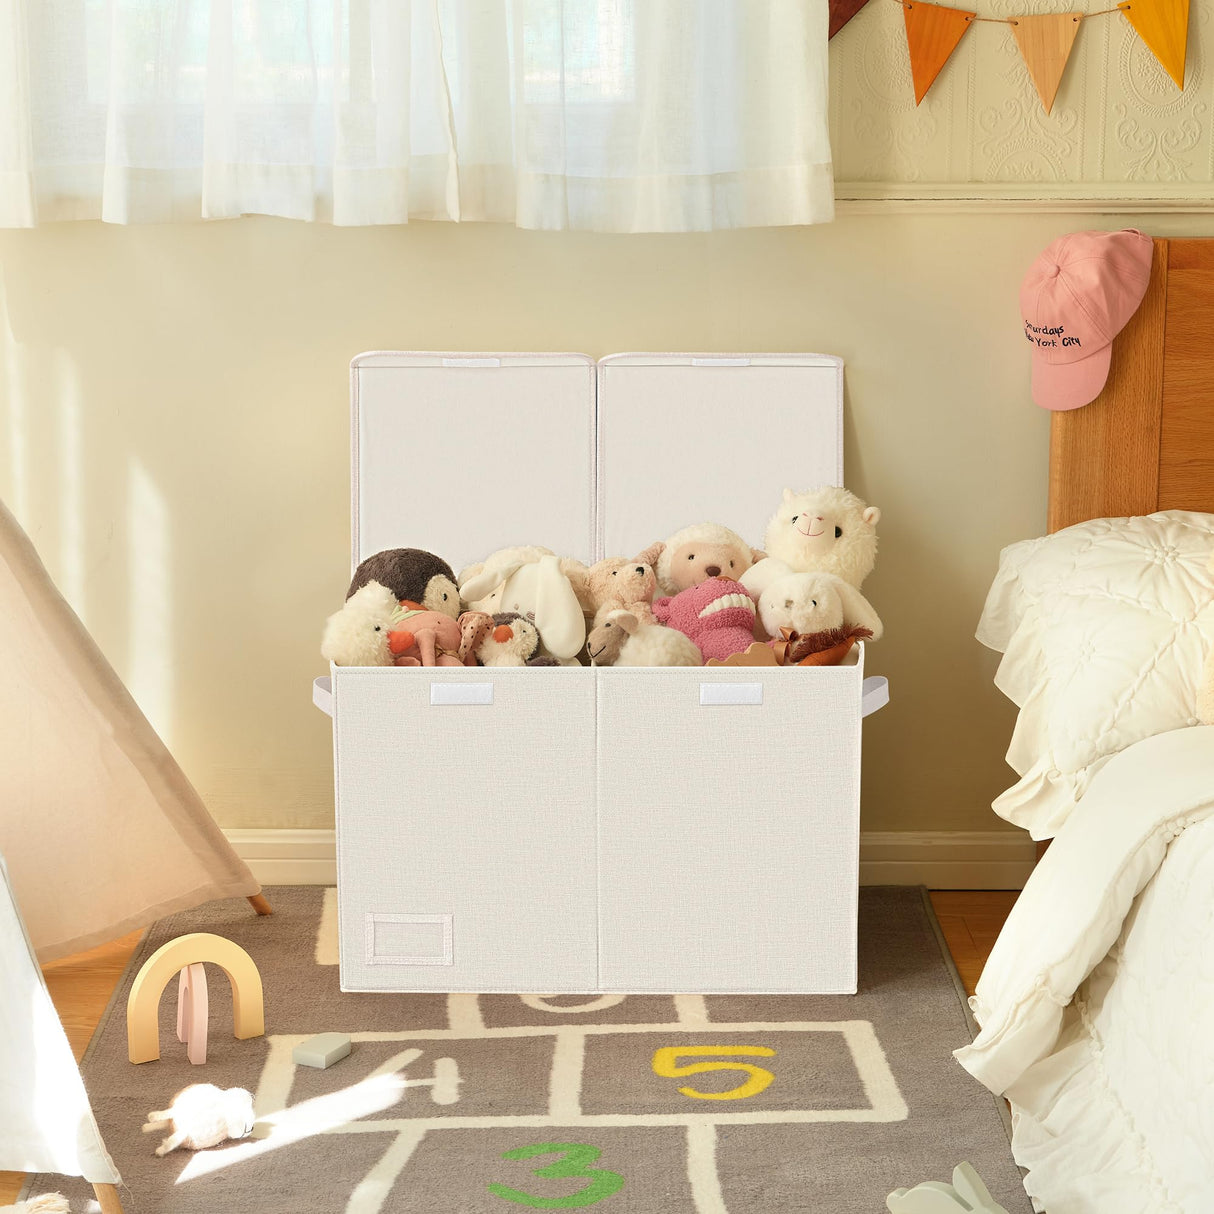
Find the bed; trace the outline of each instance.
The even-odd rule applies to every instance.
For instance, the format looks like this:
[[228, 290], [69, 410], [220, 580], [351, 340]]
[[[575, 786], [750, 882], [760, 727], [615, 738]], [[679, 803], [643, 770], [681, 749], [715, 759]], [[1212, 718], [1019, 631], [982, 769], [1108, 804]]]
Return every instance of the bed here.
[[1049, 536], [1005, 550], [978, 637], [1004, 653], [997, 682], [1021, 707], [1009, 757], [1022, 780], [996, 802], [996, 810], [1049, 844], [1003, 929], [971, 1002], [982, 1032], [956, 1055], [963, 1066], [1013, 1106], [1013, 1150], [1037, 1209], [1053, 1214], [1207, 1214], [1214, 1209], [1214, 726], [1199, 721], [1192, 703], [1214, 632], [1214, 519], [1214, 240], [1158, 240], [1148, 295], [1116, 342], [1106, 390], [1091, 405], [1051, 419]]

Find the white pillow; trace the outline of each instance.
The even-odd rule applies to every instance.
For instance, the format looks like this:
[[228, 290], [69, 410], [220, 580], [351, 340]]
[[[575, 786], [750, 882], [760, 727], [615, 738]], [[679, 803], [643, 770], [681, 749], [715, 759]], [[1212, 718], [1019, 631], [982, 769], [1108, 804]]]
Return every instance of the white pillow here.
[[993, 802], [995, 812], [1041, 839], [1055, 835], [1103, 762], [1130, 744], [1157, 733], [1196, 724], [1195, 705], [1205, 654], [1214, 643], [1214, 577], [1206, 566], [1214, 549], [1214, 514], [1168, 511], [1140, 517], [1095, 520], [1005, 548], [976, 635], [984, 645], [1005, 653], [994, 682], [1021, 709], [1006, 759], [1022, 779]]

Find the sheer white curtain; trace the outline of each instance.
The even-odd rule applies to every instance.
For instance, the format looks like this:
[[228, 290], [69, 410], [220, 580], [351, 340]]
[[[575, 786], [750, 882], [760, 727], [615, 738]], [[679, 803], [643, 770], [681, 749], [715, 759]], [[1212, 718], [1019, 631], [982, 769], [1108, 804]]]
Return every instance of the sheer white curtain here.
[[827, 126], [827, 0], [0, 0], [0, 227], [87, 217], [125, 224], [258, 213], [345, 224], [402, 223], [411, 218], [505, 221], [532, 228], [655, 231], [811, 223], [832, 218], [833, 187]]

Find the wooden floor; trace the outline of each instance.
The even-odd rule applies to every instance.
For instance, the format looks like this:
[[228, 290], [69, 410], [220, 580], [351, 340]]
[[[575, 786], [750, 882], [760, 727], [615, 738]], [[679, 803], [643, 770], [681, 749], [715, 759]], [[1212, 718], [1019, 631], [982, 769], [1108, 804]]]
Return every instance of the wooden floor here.
[[[109, 944], [48, 965], [44, 970], [50, 992], [78, 1060], [84, 1051], [141, 934], [137, 931]], [[999, 931], [1017, 896], [1016, 891], [935, 891], [931, 893], [932, 904], [967, 992], [971, 994]], [[19, 1173], [0, 1172], [0, 1206], [15, 1201], [23, 1179]]]

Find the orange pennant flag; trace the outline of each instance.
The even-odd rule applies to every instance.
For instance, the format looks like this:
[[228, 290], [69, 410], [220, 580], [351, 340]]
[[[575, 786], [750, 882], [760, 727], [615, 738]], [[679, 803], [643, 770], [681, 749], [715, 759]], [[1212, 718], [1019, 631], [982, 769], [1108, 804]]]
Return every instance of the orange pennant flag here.
[[1189, 17], [1189, 0], [1123, 0], [1118, 7], [1179, 88], [1183, 91]]
[[1047, 115], [1050, 113], [1082, 19], [1083, 13], [1063, 13], [1059, 14], [1020, 15], [1011, 19], [1012, 31]]
[[975, 17], [976, 13], [913, 0], [903, 0], [904, 17], [915, 93], [916, 105], [920, 103]]

